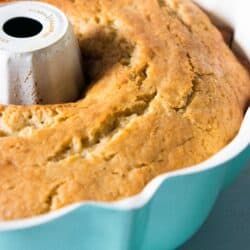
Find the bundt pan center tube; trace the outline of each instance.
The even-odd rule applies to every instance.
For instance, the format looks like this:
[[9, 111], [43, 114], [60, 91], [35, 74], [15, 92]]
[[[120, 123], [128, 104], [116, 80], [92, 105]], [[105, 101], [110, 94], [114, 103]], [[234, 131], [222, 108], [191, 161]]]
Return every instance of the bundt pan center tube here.
[[79, 46], [67, 17], [58, 9], [45, 3], [39, 2], [20, 1], [10, 4], [0, 5], [0, 61], [1, 81], [0, 104], [16, 104], [21, 105], [44, 104], [63, 103], [77, 100], [83, 85], [83, 74], [80, 50]]
[[[6, 173], [1, 165], [3, 180], [8, 180], [7, 187], [3, 185], [4, 191], [10, 193], [16, 188], [10, 177], [15, 176], [25, 190], [35, 191], [28, 188], [32, 185], [37, 192], [23, 193], [17, 192], [11, 197], [1, 196], [2, 205], [15, 204], [15, 210], [29, 212], [26, 208], [27, 195], [31, 195], [30, 200], [36, 199], [36, 205], [42, 200], [40, 195], [48, 186], [47, 179], [73, 177], [70, 181], [57, 183], [47, 197], [44, 210], [34, 210], [36, 215], [40, 211], [43, 215], [0, 223], [0, 249], [7, 250], [162, 250], [173, 250], [182, 244], [197, 231], [209, 214], [220, 192], [232, 182], [246, 164], [250, 154], [250, 109], [246, 112], [243, 120], [240, 114], [237, 121], [228, 119], [227, 122], [243, 121], [239, 132], [228, 145], [205, 161], [186, 168], [165, 172], [161, 169], [154, 177], [154, 168], [144, 172], [147, 168], [144, 162], [138, 162], [138, 166], [129, 172], [130, 186], [125, 182], [127, 177], [120, 174], [127, 162], [132, 162], [143, 153], [144, 159], [150, 159], [151, 151], [143, 151], [147, 145], [159, 137], [171, 142], [171, 133], [175, 133], [177, 144], [173, 156], [169, 155], [169, 162], [179, 162], [178, 155], [183, 156], [183, 135], [187, 146], [192, 139], [188, 137], [193, 130], [186, 130], [182, 118], [192, 112], [191, 122], [197, 122], [202, 114], [194, 113], [196, 104], [203, 105], [206, 115], [211, 100], [225, 100], [213, 105], [219, 105], [232, 102], [236, 105], [230, 105], [230, 111], [237, 113], [234, 108], [243, 105], [243, 100], [236, 101], [235, 96], [230, 95], [232, 80], [224, 76], [224, 71], [217, 71], [200, 75], [201, 68], [197, 67], [200, 61], [204, 62], [203, 66], [214, 69], [214, 65], [233, 70], [233, 74], [241, 79], [241, 74], [237, 75], [238, 69], [244, 75], [244, 70], [236, 63], [234, 69], [228, 61], [220, 62], [223, 57], [232, 59], [231, 52], [223, 46], [219, 35], [204, 15], [188, 0], [175, 0], [111, 1], [107, 0], [93, 1], [47, 0], [63, 10], [73, 23], [86, 63], [87, 82], [94, 79], [95, 84], [90, 86], [84, 98], [78, 102], [56, 106], [48, 106], [58, 122], [63, 122], [64, 126], [56, 126], [53, 117], [42, 125], [35, 123], [35, 128], [26, 124], [26, 118], [18, 114], [17, 118], [22, 119], [29, 130], [4, 130], [6, 140], [12, 148], [16, 139], [23, 150], [17, 151], [23, 153], [22, 162], [20, 154], [12, 161], [21, 165], [6, 166]], [[236, 11], [238, 5], [233, 6], [233, 15], [228, 17], [228, 1], [208, 1], [198, 0], [200, 5], [229, 23], [235, 32], [235, 42], [233, 46], [239, 48], [248, 56], [250, 52], [246, 38], [244, 24], [250, 23], [249, 16], [244, 10]], [[120, 200], [100, 201], [93, 201], [94, 190], [99, 187], [97, 194], [102, 194], [110, 183], [121, 191], [136, 190], [136, 194]], [[81, 188], [71, 180], [85, 180], [86, 192], [82, 194], [85, 201], [72, 204], [56, 210], [65, 197], [70, 200], [79, 195]], [[16, 16], [3, 22], [3, 32], [21, 39], [24, 34], [12, 29], [13, 22], [26, 20]], [[27, 152], [43, 163], [43, 155], [49, 152], [49, 164], [45, 166], [38, 165], [29, 170], [30, 161], [24, 157]], [[162, 79], [157, 91], [147, 78], [157, 85], [162, 63], [167, 61], [174, 57], [165, 69], [169, 76]], [[179, 48], [163, 55], [152, 52], [148, 47], [156, 44], [155, 51], [159, 48]], [[122, 145], [116, 144], [117, 138], [122, 140], [126, 135], [131, 135], [130, 140], [137, 138], [135, 142], [142, 141], [136, 148], [126, 139]], [[220, 80], [213, 85], [214, 75], [229, 81], [224, 83], [228, 92], [222, 92], [218, 85], [223, 89]], [[113, 98], [122, 105], [130, 104], [135, 106], [126, 106], [122, 113], [113, 103], [108, 104]], [[34, 21], [28, 33], [35, 34], [42, 27]], [[107, 107], [113, 111], [108, 117], [115, 122], [106, 125], [105, 112]], [[183, 83], [189, 89], [189, 83], [194, 84], [191, 89], [196, 93], [191, 96], [183, 90]], [[157, 155], [163, 155], [159, 144], [168, 146], [163, 140], [152, 145], [158, 150]], [[164, 84], [169, 80], [181, 83], [170, 87], [165, 93]], [[42, 140], [43, 146], [38, 157], [36, 149], [41, 141], [38, 135], [49, 136]], [[151, 134], [140, 124], [146, 125], [150, 122], [156, 125]], [[185, 150], [190, 158], [200, 150], [197, 146], [194, 151], [186, 146]], [[96, 120], [100, 115], [102, 119], [101, 124], [107, 129], [99, 132]], [[166, 27], [171, 34], [166, 43], [161, 44]], [[208, 98], [214, 87], [218, 91], [219, 99]], [[103, 166], [98, 152], [106, 153], [103, 158], [111, 164]], [[78, 140], [87, 126], [93, 125], [93, 130], [87, 130], [87, 136]], [[158, 29], [147, 28], [141, 20], [142, 15], [145, 20]], [[13, 206], [9, 206], [11, 211], [3, 210], [5, 218], [13, 214]], [[227, 117], [226, 107], [222, 105], [221, 120]], [[32, 119], [27, 121], [32, 124], [41, 106], [37, 106]], [[172, 99], [175, 95], [184, 94], [188, 98]], [[55, 136], [60, 132], [65, 147], [60, 147], [60, 137]], [[204, 28], [202, 36], [198, 36], [195, 29]], [[209, 49], [216, 55], [213, 62], [210, 57]], [[116, 154], [111, 154], [112, 147], [121, 150]], [[145, 129], [145, 141], [140, 137], [142, 129]], [[214, 40], [215, 50], [206, 42]], [[162, 130], [166, 129], [166, 133], [157, 134], [160, 125]], [[68, 111], [67, 116], [60, 116], [63, 109]], [[228, 133], [231, 133], [228, 124], [223, 124]], [[106, 9], [100, 8], [99, 3], [106, 3]], [[183, 101], [191, 107], [182, 109]], [[32, 140], [35, 150], [27, 146]], [[180, 75], [175, 73], [174, 68], [182, 70]], [[8, 158], [0, 152], [1, 161]], [[105, 16], [104, 11], [112, 14], [112, 18]], [[213, 141], [213, 137], [221, 134], [211, 134], [209, 140]], [[129, 80], [122, 77], [129, 71]], [[83, 165], [76, 165], [78, 158], [82, 161]], [[108, 70], [99, 74], [98, 70], [108, 68]], [[21, 181], [30, 176], [29, 183]], [[165, 56], [164, 60], [158, 63], [157, 59]], [[196, 127], [208, 125], [204, 121]], [[246, 10], [249, 3], [242, 1]], [[152, 67], [151, 58], [158, 67]], [[205, 102], [196, 102], [201, 96]], [[112, 93], [114, 85], [119, 91]], [[182, 78], [192, 72], [192, 77]], [[169, 20], [173, 20], [168, 26], [164, 26]], [[171, 125], [172, 132], [165, 127]], [[200, 132], [200, 128], [194, 128], [195, 132]], [[159, 164], [166, 159], [160, 157]], [[101, 175], [102, 171], [112, 175]], [[124, 91], [126, 95], [121, 95], [120, 89]], [[72, 127], [72, 119], [77, 126]], [[64, 167], [63, 163], [67, 162], [71, 163]], [[74, 153], [72, 157], [68, 159], [70, 153]], [[210, 30], [215, 37], [210, 37]], [[133, 37], [138, 38], [133, 44]], [[197, 50], [200, 45], [204, 50]], [[102, 51], [107, 51], [104, 58]], [[108, 149], [108, 142], [113, 143]], [[140, 193], [135, 183], [140, 186]], [[158, 34], [157, 39], [151, 35]], [[158, 17], [163, 19], [159, 24]], [[216, 57], [221, 49], [222, 54]], [[141, 95], [135, 96], [138, 90]], [[91, 166], [83, 169], [80, 166]], [[116, 13], [120, 14], [116, 21]], [[186, 46], [178, 46], [183, 42]], [[179, 122], [174, 123], [177, 116]], [[121, 56], [116, 50], [122, 51]], [[185, 48], [191, 54], [186, 54]], [[146, 60], [146, 64], [139, 63]], [[124, 7], [123, 3], [130, 5]], [[22, 111], [22, 107], [16, 107]]]

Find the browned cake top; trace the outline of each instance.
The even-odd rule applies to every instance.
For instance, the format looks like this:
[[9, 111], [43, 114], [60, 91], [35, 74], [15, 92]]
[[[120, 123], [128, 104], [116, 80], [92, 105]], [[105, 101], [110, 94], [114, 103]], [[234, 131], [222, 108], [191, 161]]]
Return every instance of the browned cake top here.
[[189, 166], [201, 162], [217, 152], [235, 136], [242, 121], [245, 107], [250, 97], [250, 85], [249, 76], [225, 44], [220, 34], [201, 10], [188, 0], [48, 0], [53, 4], [62, 9], [70, 18], [81, 46], [85, 66], [86, 84], [90, 85], [84, 92], [81, 100], [75, 103], [46, 106], [0, 106], [0, 219], [5, 220], [27, 217], [42, 214], [74, 202], [85, 200], [113, 201], [133, 195], [141, 191], [150, 180], [159, 174]]

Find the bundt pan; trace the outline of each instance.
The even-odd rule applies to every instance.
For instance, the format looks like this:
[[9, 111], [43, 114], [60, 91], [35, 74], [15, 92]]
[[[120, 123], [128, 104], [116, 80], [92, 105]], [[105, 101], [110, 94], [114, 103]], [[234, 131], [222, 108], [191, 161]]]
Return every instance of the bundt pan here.
[[[0, 250], [7, 250], [110, 250], [161, 250], [174, 249], [181, 245], [197, 231], [207, 217], [221, 191], [231, 183], [247, 163], [250, 155], [250, 108], [246, 113], [245, 118], [239, 133], [231, 143], [213, 157], [202, 163], [185, 169], [161, 175], [151, 181], [140, 194], [125, 200], [111, 203], [91, 202], [82, 202], [45, 215], [29, 219], [7, 222], [0, 222]], [[248, 11], [250, 7], [250, 3], [244, 0], [238, 1], [197, 0], [198, 4], [230, 25], [235, 31], [235, 38], [234, 45], [241, 48], [250, 60], [250, 45], [246, 33], [246, 25], [250, 23], [250, 17]]]

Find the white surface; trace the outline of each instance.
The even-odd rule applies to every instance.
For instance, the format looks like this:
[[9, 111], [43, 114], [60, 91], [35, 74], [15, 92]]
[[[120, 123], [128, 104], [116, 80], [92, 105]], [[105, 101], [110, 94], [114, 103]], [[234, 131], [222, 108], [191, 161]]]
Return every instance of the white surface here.
[[39, 22], [43, 25], [42, 31], [36, 36], [25, 38], [18, 38], [7, 35], [2, 28], [0, 30], [0, 65], [1, 77], [0, 81], [1, 85], [0, 100], [0, 104], [18, 104], [23, 105], [60, 103], [74, 101], [78, 98], [79, 92], [83, 83], [83, 76], [80, 51], [79, 46], [72, 29], [65, 15], [53, 6], [43, 3], [42, 2], [16, 2], [9, 4], [1, 5], [0, 10], [0, 27], [2, 27], [8, 21], [16, 17], [25, 17], [33, 19]]

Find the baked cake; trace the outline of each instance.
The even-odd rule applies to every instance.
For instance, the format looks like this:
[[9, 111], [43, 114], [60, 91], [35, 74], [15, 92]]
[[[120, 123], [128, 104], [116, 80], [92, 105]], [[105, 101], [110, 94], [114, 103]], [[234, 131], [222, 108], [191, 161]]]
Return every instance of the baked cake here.
[[231, 141], [239, 130], [250, 95], [250, 81], [248, 73], [241, 65], [224, 42], [221, 35], [208, 18], [195, 4], [188, 0], [51, 0], [48, 2], [60, 8], [71, 20], [82, 51], [86, 81], [86, 87], [78, 102], [54, 105], [20, 106], [0, 106], [0, 217], [2, 221], [40, 215], [75, 202], [86, 200], [113, 201], [125, 198], [139, 193], [151, 179], [163, 173], [176, 170], [202, 162], [214, 154]]

